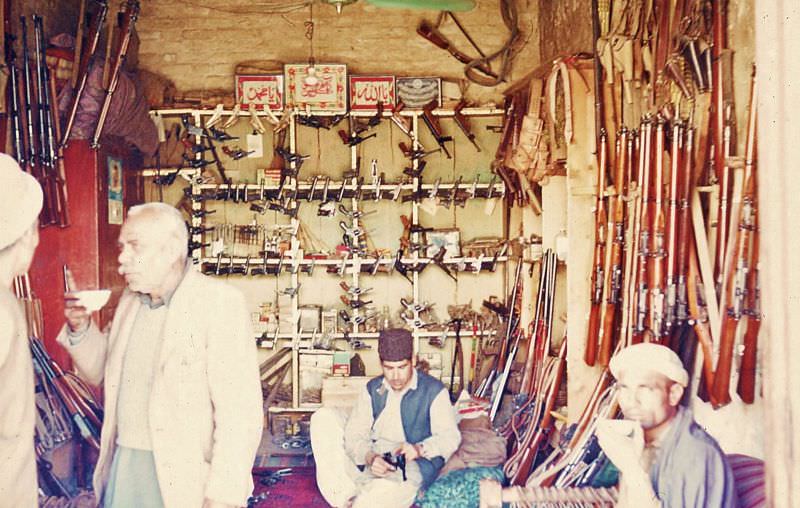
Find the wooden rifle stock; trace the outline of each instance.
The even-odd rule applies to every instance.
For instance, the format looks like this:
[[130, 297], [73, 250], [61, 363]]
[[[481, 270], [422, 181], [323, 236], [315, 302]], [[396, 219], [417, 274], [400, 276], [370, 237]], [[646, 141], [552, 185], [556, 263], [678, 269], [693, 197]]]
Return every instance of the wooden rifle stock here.
[[706, 310], [701, 304], [702, 291], [698, 284], [700, 276], [695, 245], [693, 241], [688, 247], [687, 264], [687, 279], [688, 321], [693, 327], [703, 355], [701, 387], [703, 393], [699, 393], [701, 399], [708, 401], [715, 405], [715, 400], [710, 392], [710, 387], [713, 386], [715, 374], [713, 364], [714, 360], [713, 351], [713, 344]]
[[591, 307], [589, 317], [584, 362], [591, 367], [595, 364], [598, 346], [598, 338], [604, 282], [604, 266], [605, 258], [607, 213], [605, 207], [605, 190], [608, 159], [608, 144], [607, 133], [602, 128], [599, 135], [599, 157], [597, 173], [596, 201], [595, 210], [595, 241], [590, 291], [591, 301]]
[[[745, 403], [752, 404], [755, 399], [755, 387], [757, 360], [758, 338], [761, 321], [759, 275], [759, 256], [760, 252], [758, 207], [756, 198], [757, 192], [753, 191], [754, 213], [752, 236], [752, 245], [747, 284], [747, 325], [743, 340], [744, 346], [741, 362], [737, 392]], [[749, 122], [745, 164], [754, 167], [756, 155], [756, 125], [755, 113], [751, 110], [751, 118]], [[755, 107], [756, 102], [754, 89], [751, 99], [751, 108]], [[752, 177], [752, 186], [757, 187], [757, 179], [754, 171]]]
[[[79, 106], [80, 101], [85, 91], [89, 75], [89, 67], [92, 59], [96, 53], [103, 24], [107, 15], [108, 9], [108, 0], [97, 0], [100, 6], [98, 11], [95, 15], [89, 29], [88, 44], [88, 53], [80, 55], [80, 60], [73, 63], [79, 68], [75, 82], [74, 93], [69, 115], [67, 121], [60, 143], [62, 149], [65, 147], [69, 140]], [[83, 23], [83, 19], [79, 22]], [[111, 37], [110, 33], [107, 37]]]
[[653, 186], [652, 218], [650, 242], [650, 249], [648, 261], [648, 284], [650, 304], [649, 317], [649, 327], [655, 339], [660, 341], [664, 334], [664, 259], [666, 254], [664, 249], [665, 223], [662, 198], [663, 192], [663, 167], [665, 136], [665, 127], [663, 118], [658, 118], [656, 126], [655, 155], [655, 170]]
[[[451, 44], [439, 31], [437, 28], [432, 26], [427, 21], [423, 20], [417, 27], [417, 33], [424, 38], [436, 46], [445, 50], [458, 61], [464, 64], [471, 64], [474, 60], [451, 45]], [[498, 77], [486, 64], [478, 63], [472, 67], [488, 76], [497, 79]]]
[[[94, 133], [91, 145], [93, 149], [99, 148], [99, 140], [103, 130], [112, 99], [118, 85], [119, 77], [126, 59], [134, 27], [139, 14], [139, 2], [135, 0], [127, 0], [121, 28], [122, 38], [120, 42], [109, 84]], [[227, 184], [227, 180], [223, 174], [223, 179]]]
[[566, 369], [566, 363], [567, 341], [565, 336], [560, 348], [556, 368], [555, 366], [556, 373], [552, 383], [547, 389], [544, 405], [542, 412], [542, 416], [538, 424], [533, 437], [528, 444], [520, 463], [511, 481], [513, 485], [525, 485], [530, 474], [533, 462], [537, 455], [542, 442], [549, 432], [553, 419], [552, 414], [555, 404]]
[[614, 182], [616, 195], [611, 204], [610, 209], [606, 244], [610, 244], [610, 250], [606, 258], [606, 299], [603, 309], [602, 323], [600, 331], [600, 346], [598, 360], [601, 366], [607, 366], [610, 360], [614, 345], [613, 338], [622, 281], [622, 264], [624, 236], [624, 198], [626, 189], [625, 176], [628, 166], [628, 145], [629, 133], [626, 127], [622, 127], [617, 140], [616, 172]]
[[761, 323], [760, 292], [758, 274], [759, 245], [758, 220], [756, 215], [755, 224], [756, 228], [753, 232], [753, 245], [751, 253], [750, 269], [748, 273], [747, 292], [747, 325], [743, 340], [744, 348], [741, 361], [737, 392], [744, 403], [751, 404], [755, 401], [755, 387], [757, 360], [758, 338]]
[[751, 260], [751, 240], [756, 224], [755, 198], [756, 194], [755, 183], [756, 124], [757, 114], [757, 90], [755, 74], [753, 75], [751, 91], [745, 160], [743, 197], [739, 213], [735, 244], [736, 250], [726, 269], [724, 290], [726, 311], [723, 317], [719, 355], [712, 393], [719, 406], [730, 402], [730, 380], [737, 329], [744, 309], [744, 295], [747, 281], [750, 277], [748, 272], [755, 267], [750, 266]]

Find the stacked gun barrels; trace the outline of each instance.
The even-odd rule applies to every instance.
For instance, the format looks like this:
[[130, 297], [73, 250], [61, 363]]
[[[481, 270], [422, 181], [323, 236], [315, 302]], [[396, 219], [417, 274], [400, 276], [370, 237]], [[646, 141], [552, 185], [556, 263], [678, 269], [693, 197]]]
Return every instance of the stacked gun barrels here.
[[52, 225], [67, 226], [69, 222], [64, 168], [59, 136], [60, 128], [55, 100], [55, 81], [46, 62], [42, 17], [33, 14], [34, 36], [33, 65], [29, 48], [27, 19], [20, 16], [20, 43], [22, 51], [19, 64], [12, 40], [7, 44], [10, 94], [9, 114], [11, 121], [11, 133], [14, 155], [22, 169], [32, 174], [42, 186], [44, 201], [40, 222], [43, 226]]

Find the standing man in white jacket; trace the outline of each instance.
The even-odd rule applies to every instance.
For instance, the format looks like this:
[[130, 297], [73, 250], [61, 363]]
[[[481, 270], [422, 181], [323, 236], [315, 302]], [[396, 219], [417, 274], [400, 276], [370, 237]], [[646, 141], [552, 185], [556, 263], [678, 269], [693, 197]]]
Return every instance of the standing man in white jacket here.
[[245, 506], [253, 487], [251, 470], [260, 440], [263, 419], [262, 398], [256, 348], [243, 295], [223, 282], [200, 275], [187, 261], [188, 231], [178, 210], [159, 202], [131, 207], [119, 237], [119, 273], [125, 277], [127, 288], [119, 303], [108, 335], [99, 331], [84, 308], [67, 298], [65, 313], [67, 323], [58, 340], [68, 349], [82, 377], [94, 384], [105, 383], [105, 416], [98, 462], [94, 474], [94, 486], [98, 501], [103, 507], [127, 507], [208, 508]]
[[42, 207], [43, 197], [40, 185], [31, 175], [22, 171], [17, 163], [8, 155], [0, 154], [0, 462], [3, 470], [0, 474], [0, 505], [24, 508], [37, 507], [37, 476], [34, 446], [35, 409], [33, 368], [26, 319], [11, 289], [14, 278], [27, 273], [39, 240], [37, 218]]

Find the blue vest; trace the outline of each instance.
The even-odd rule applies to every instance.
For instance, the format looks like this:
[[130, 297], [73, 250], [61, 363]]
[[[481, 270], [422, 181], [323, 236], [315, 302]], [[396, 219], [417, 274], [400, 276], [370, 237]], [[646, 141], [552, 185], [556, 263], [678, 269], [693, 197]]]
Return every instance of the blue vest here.
[[[413, 390], [408, 390], [401, 400], [401, 419], [406, 441], [411, 444], [419, 443], [431, 436], [430, 408], [434, 400], [444, 388], [443, 384], [435, 378], [424, 373], [417, 371], [417, 388]], [[385, 407], [389, 391], [383, 386], [383, 375], [370, 380], [367, 384], [367, 389], [371, 399], [373, 415], [373, 424]], [[419, 457], [416, 461], [423, 479], [422, 489], [427, 488], [436, 478], [445, 461], [443, 457], [439, 456], [430, 459]]]

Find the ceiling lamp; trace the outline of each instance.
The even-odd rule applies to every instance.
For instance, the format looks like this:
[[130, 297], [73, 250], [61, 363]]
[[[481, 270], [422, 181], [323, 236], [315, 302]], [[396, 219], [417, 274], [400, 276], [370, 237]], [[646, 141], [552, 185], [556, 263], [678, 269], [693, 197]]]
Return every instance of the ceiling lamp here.
[[370, 4], [378, 7], [399, 8], [415, 9], [436, 10], [460, 12], [472, 10], [476, 4], [475, 0], [365, 0]]
[[338, 15], [339, 14], [340, 14], [342, 10], [343, 6], [350, 4], [356, 1], [357, 0], [322, 0], [325, 2], [334, 5]]

